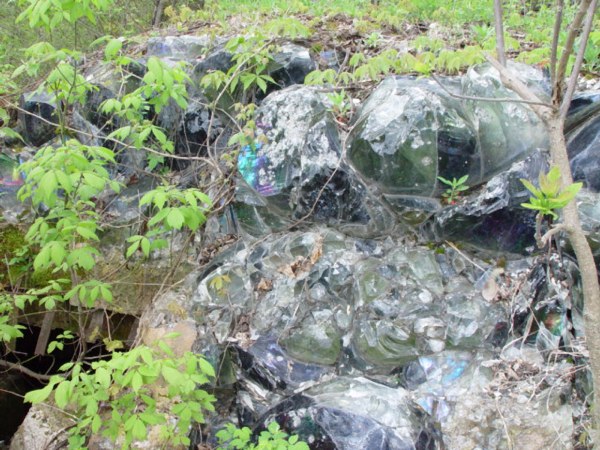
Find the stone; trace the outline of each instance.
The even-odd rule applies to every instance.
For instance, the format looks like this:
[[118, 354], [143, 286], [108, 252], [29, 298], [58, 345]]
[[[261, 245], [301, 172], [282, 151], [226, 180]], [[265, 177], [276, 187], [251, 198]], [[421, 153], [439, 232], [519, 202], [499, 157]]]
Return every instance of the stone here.
[[12, 439], [10, 446], [10, 450], [25, 450], [40, 449], [57, 450], [63, 447], [63, 439], [67, 439], [67, 430], [74, 425], [72, 420], [68, 415], [61, 412], [58, 408], [43, 404], [38, 404], [31, 407], [25, 419]]
[[17, 199], [17, 192], [23, 184], [23, 174], [19, 173], [14, 173], [21, 161], [22, 155], [15, 153], [7, 149], [0, 152], [0, 214], [4, 220], [11, 224], [18, 224], [22, 222], [22, 216], [28, 212], [29, 208]]
[[511, 96], [510, 92], [484, 70], [472, 69], [464, 79], [448, 78], [441, 80], [442, 86], [432, 80], [419, 80], [408, 77], [390, 77], [385, 79], [364, 103], [354, 121], [354, 127], [348, 140], [347, 159], [369, 184], [376, 184], [386, 198], [396, 201], [398, 196], [411, 198], [438, 197], [444, 188], [437, 176], [449, 179], [469, 175], [469, 185], [476, 185], [484, 182], [537, 149], [547, 146], [542, 124], [531, 110], [517, 103], [496, 103], [456, 99], [450, 93], [461, 95], [477, 95], [484, 91], [486, 96], [494, 98]]
[[[232, 134], [231, 130], [223, 121], [219, 115], [211, 112], [207, 106], [207, 100], [203, 97], [196, 97], [189, 100], [187, 109], [178, 116], [178, 123], [166, 129], [170, 130], [177, 129], [174, 137], [175, 147], [175, 155], [179, 156], [204, 157], [208, 156], [219, 157], [227, 147], [228, 141]], [[174, 159], [169, 163], [174, 169], [181, 170], [189, 166], [189, 161]]]
[[101, 112], [101, 106], [103, 102], [109, 99], [119, 97], [132, 92], [140, 86], [140, 82], [146, 72], [146, 67], [144, 61], [134, 61], [123, 67], [123, 73], [116, 72], [113, 66], [106, 63], [97, 65], [85, 72], [84, 76], [87, 82], [92, 83], [92, 89], [88, 92], [86, 101], [82, 109], [82, 115], [94, 125], [103, 131], [111, 131], [118, 127], [122, 126], [120, 119], [111, 117]]
[[522, 179], [537, 180], [540, 172], [548, 170], [547, 155], [535, 150], [527, 158], [514, 164], [508, 169], [492, 178], [481, 188], [458, 200], [456, 205], [447, 205], [435, 213], [422, 227], [424, 234], [437, 241], [448, 239], [466, 244], [473, 248], [489, 250], [500, 253], [510, 252], [520, 254], [527, 254], [535, 249], [535, 212], [521, 207], [521, 203], [529, 201], [530, 194], [520, 181]]
[[359, 224], [371, 229], [389, 225], [388, 215], [373, 197], [366, 201], [366, 188], [359, 182], [342, 162], [340, 138], [332, 115], [327, 108], [324, 97], [314, 87], [292, 86], [267, 97], [257, 112], [257, 122], [261, 135], [254, 145], [243, 148], [238, 159], [239, 171], [243, 178], [238, 185], [244, 184], [252, 188], [238, 187], [240, 208], [237, 214], [247, 218], [248, 204], [256, 209], [264, 205], [268, 213], [282, 216], [284, 223], [301, 219], [310, 219], [318, 222]]
[[[570, 382], [560, 375], [571, 369], [569, 363], [561, 362], [545, 366], [523, 351], [522, 356], [515, 358], [503, 356], [498, 360], [491, 360], [485, 355], [461, 359], [462, 363], [453, 366], [453, 358], [449, 355], [427, 363], [427, 381], [414, 393], [436, 392], [433, 396], [426, 394], [418, 401], [439, 418], [446, 448], [509, 448], [513, 446], [529, 450], [538, 450], [556, 448], [572, 449], [573, 418], [573, 408], [564, 400], [570, 396]], [[451, 384], [447, 383], [448, 378], [456, 378]]]
[[584, 189], [578, 193], [575, 201], [577, 201], [580, 219], [582, 227], [586, 235], [588, 241], [596, 258], [600, 257], [600, 193], [592, 192]]
[[575, 94], [571, 102], [566, 119], [565, 128], [565, 134], [569, 134], [574, 128], [576, 128], [592, 116], [597, 114], [600, 109], [600, 93], [597, 91], [584, 91]]
[[18, 113], [19, 128], [24, 139], [31, 145], [37, 147], [41, 146], [52, 140], [55, 136], [58, 123], [58, 116], [56, 112], [56, 102], [50, 94], [43, 92], [29, 92], [21, 95], [19, 103], [20, 109]]
[[296, 434], [315, 448], [333, 448], [342, 450], [365, 449], [375, 450], [394, 449], [400, 450], [419, 449], [437, 449], [441, 443], [441, 437], [430, 419], [411, 400], [408, 392], [401, 388], [393, 388], [379, 384], [361, 377], [340, 377], [330, 382], [322, 383], [284, 401], [274, 407], [263, 419], [263, 426], [272, 420], [276, 420], [284, 425], [286, 430]]
[[582, 181], [585, 187], [596, 192], [600, 192], [600, 114], [596, 113], [583, 122], [566, 136], [568, 152], [571, 165], [571, 170], [575, 181]]
[[346, 369], [353, 367], [359, 370], [382, 374], [421, 356], [436, 353], [449, 347], [468, 350], [487, 346], [486, 339], [498, 341], [499, 337], [492, 337], [499, 324], [507, 322], [507, 312], [501, 305], [488, 303], [481, 295], [481, 289], [470, 282], [461, 274], [447, 278], [436, 259], [424, 248], [393, 248], [391, 243], [370, 246], [331, 230], [324, 229], [320, 232], [298, 232], [279, 238], [267, 238], [250, 251], [239, 249], [203, 278], [193, 296], [192, 316], [204, 316], [202, 336], [212, 336], [205, 345], [226, 345], [231, 338], [231, 323], [243, 323], [242, 331], [232, 337], [245, 352], [251, 355], [254, 367], [261, 367], [262, 379], [271, 379], [270, 385], [293, 386], [290, 368], [300, 367], [299, 372], [322, 373], [313, 367]]
[[170, 36], [152, 37], [148, 40], [146, 53], [147, 57], [154, 56], [161, 58], [168, 58], [176, 60], [194, 60], [202, 57], [213, 44], [213, 40], [209, 35], [198, 36], [183, 35], [179, 36]]
[[267, 67], [267, 72], [274, 80], [275, 84], [269, 83], [267, 89], [266, 93], [260, 92], [257, 97], [259, 102], [270, 93], [276, 90], [298, 84], [303, 84], [306, 76], [317, 68], [315, 63], [312, 59], [308, 49], [299, 45], [290, 43], [284, 43], [274, 55], [272, 60]]

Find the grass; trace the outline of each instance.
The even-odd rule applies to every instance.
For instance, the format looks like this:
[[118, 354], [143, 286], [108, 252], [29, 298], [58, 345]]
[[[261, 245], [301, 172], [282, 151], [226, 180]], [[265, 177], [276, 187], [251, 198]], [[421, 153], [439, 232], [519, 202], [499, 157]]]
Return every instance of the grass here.
[[[234, 35], [256, 30], [265, 31], [265, 25], [274, 19], [284, 22], [286, 17], [294, 17], [311, 30], [310, 36], [295, 36], [309, 42], [313, 48], [351, 48], [352, 54], [363, 50], [364, 45], [374, 33], [381, 37], [376, 45], [366, 51], [367, 57], [374, 57], [388, 49], [404, 45], [416, 58], [425, 53], [427, 58], [449, 57], [444, 51], [457, 51], [474, 46], [493, 52], [495, 40], [493, 21], [493, 0], [380, 0], [378, 5], [372, 5], [370, 0], [207, 0], [204, 10], [194, 10], [194, 0], [177, 0], [165, 10], [165, 33], [182, 33]], [[77, 40], [73, 41], [73, 29], [66, 29], [52, 35], [40, 35], [31, 31], [24, 23], [14, 24], [20, 10], [15, 1], [9, 0], [0, 11], [0, 94], [8, 90], [8, 75], [21, 61], [23, 49], [40, 40], [47, 40], [57, 47], [66, 47], [85, 51], [91, 42], [103, 35], [132, 36], [149, 30], [152, 12], [148, 0], [117, 0], [110, 12], [98, 17], [96, 25], [80, 25], [77, 31]], [[539, 7], [529, 8], [531, 0], [506, 0], [504, 4], [507, 47], [512, 56], [531, 64], [545, 65], [549, 58], [549, 41], [555, 16], [553, 8], [545, 6], [541, 0]], [[584, 67], [589, 71], [596, 70], [600, 65], [597, 52], [590, 51]], [[565, 23], [569, 23], [575, 7], [566, 1]], [[454, 73], [470, 63], [466, 60], [458, 69], [455, 60], [447, 72]], [[436, 65], [436, 71], [443, 71], [444, 63]]]

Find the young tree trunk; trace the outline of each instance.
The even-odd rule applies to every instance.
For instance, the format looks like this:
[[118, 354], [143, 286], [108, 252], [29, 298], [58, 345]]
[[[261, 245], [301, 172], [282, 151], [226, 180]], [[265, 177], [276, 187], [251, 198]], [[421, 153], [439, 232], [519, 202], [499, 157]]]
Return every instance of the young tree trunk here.
[[504, 35], [502, 17], [502, 0], [494, 0], [494, 13], [495, 21], [496, 43], [497, 54], [498, 60], [502, 66], [506, 66]]
[[[593, 255], [580, 222], [576, 201], [571, 201], [563, 210], [563, 222], [566, 229], [577, 260], [581, 277], [584, 302], [584, 323], [586, 340], [594, 386], [594, 402], [592, 407], [594, 435], [592, 437], [595, 445], [600, 444], [598, 432], [600, 428], [600, 310], [600, 286], [598, 282], [598, 274]], [[573, 183], [564, 134], [564, 121], [559, 117], [553, 117], [546, 123], [549, 132], [551, 161], [555, 165], [561, 170], [563, 187]]]
[[[560, 60], [557, 56], [558, 40], [562, 18], [563, 0], [556, 0], [557, 14], [552, 43], [550, 71], [553, 84], [552, 103], [546, 106], [530, 105], [544, 123], [549, 136], [550, 156], [552, 164], [558, 167], [561, 173], [563, 189], [573, 183], [564, 131], [565, 120], [577, 83], [587, 43], [592, 26], [598, 0], [581, 0], [580, 6], [568, 29], [567, 37]], [[563, 223], [559, 226], [567, 232], [577, 260], [581, 277], [584, 302], [584, 321], [586, 340], [594, 386], [594, 402], [591, 409], [593, 422], [591, 436], [595, 448], [600, 447], [600, 287], [598, 279], [598, 272], [591, 249], [581, 225], [576, 201], [571, 201], [563, 210]], [[500, 73], [504, 84], [524, 99], [530, 101], [541, 101], [538, 97], [533, 93], [501, 63], [488, 57], [488, 59]], [[565, 82], [567, 63], [572, 53], [576, 38], [579, 38], [579, 46], [572, 71], [567, 83]], [[501, 8], [495, 8], [496, 23], [502, 23]], [[501, 0], [494, 0], [496, 6]], [[501, 60], [505, 56], [498, 54]]]
[[152, 25], [154, 27], [158, 27], [160, 24], [165, 7], [166, 1], [168, 0], [156, 0], [155, 5], [153, 16]]

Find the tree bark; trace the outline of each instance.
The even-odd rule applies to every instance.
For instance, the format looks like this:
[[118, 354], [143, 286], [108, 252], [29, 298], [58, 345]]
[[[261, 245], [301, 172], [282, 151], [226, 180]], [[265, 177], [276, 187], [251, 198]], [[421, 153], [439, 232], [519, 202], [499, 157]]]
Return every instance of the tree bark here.
[[[561, 173], [561, 183], [563, 188], [572, 184], [573, 180], [564, 133], [565, 118], [576, 86], [585, 49], [593, 22], [597, 0], [582, 0], [575, 17], [569, 26], [565, 45], [559, 61], [557, 57], [558, 37], [562, 20], [562, 0], [557, 0], [559, 9], [555, 25], [551, 52], [552, 106], [548, 107], [532, 104], [531, 107], [544, 123], [549, 137], [551, 163], [558, 167]], [[598, 273], [591, 249], [581, 225], [576, 201], [571, 201], [563, 210], [563, 225], [568, 235], [576, 257], [580, 272], [584, 302], [584, 319], [585, 333], [594, 387], [594, 400], [591, 411], [593, 421], [590, 436], [596, 448], [600, 446], [600, 287]], [[530, 90], [502, 64], [488, 57], [488, 61], [499, 71], [503, 83], [523, 98], [533, 102], [539, 99]], [[565, 83], [567, 63], [572, 53], [575, 40], [579, 35], [580, 41], [575, 63], [565, 92]], [[501, 19], [499, 12], [495, 11], [496, 22]], [[585, 24], [580, 34], [580, 28], [585, 18]]]
[[[586, 343], [589, 353], [589, 357], [594, 387], [594, 401], [592, 409], [594, 436], [592, 436], [595, 445], [599, 444], [600, 412], [599, 394], [600, 390], [600, 285], [598, 281], [598, 273], [591, 249], [581, 225], [576, 201], [573, 201], [563, 208], [563, 222], [569, 231], [569, 238], [577, 260], [581, 277], [584, 302], [584, 320]], [[550, 142], [550, 154], [553, 165], [559, 166], [562, 177], [562, 187], [572, 184], [573, 182], [564, 134], [564, 120], [556, 114], [547, 124]]]
[[152, 24], [153, 27], [158, 27], [160, 24], [164, 10], [166, 2], [166, 0], [156, 0]]
[[494, 13], [495, 21], [496, 43], [497, 56], [498, 60], [502, 66], [506, 66], [505, 46], [504, 39], [503, 25], [502, 12], [502, 0], [494, 0]]

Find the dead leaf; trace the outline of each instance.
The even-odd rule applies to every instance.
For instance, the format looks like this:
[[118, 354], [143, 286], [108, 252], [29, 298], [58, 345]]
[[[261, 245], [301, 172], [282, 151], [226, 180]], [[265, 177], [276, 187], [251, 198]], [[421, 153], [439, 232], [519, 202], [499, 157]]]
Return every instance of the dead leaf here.
[[491, 273], [486, 281], [485, 280], [484, 286], [481, 292], [484, 299], [488, 301], [494, 300], [497, 294], [499, 289], [496, 280], [497, 276], [504, 273], [504, 269], [500, 268], [495, 268]]
[[257, 286], [257, 290], [264, 292], [266, 292], [271, 291], [273, 287], [273, 283], [272, 280], [261, 278]]
[[304, 259], [302, 256], [298, 256], [291, 264], [285, 266], [278, 269], [279, 272], [291, 278], [296, 278], [302, 270], [304, 265]]
[[319, 236], [316, 241], [312, 253], [311, 251], [310, 260], [311, 265], [313, 265], [319, 260], [322, 255], [323, 245], [323, 237]]

